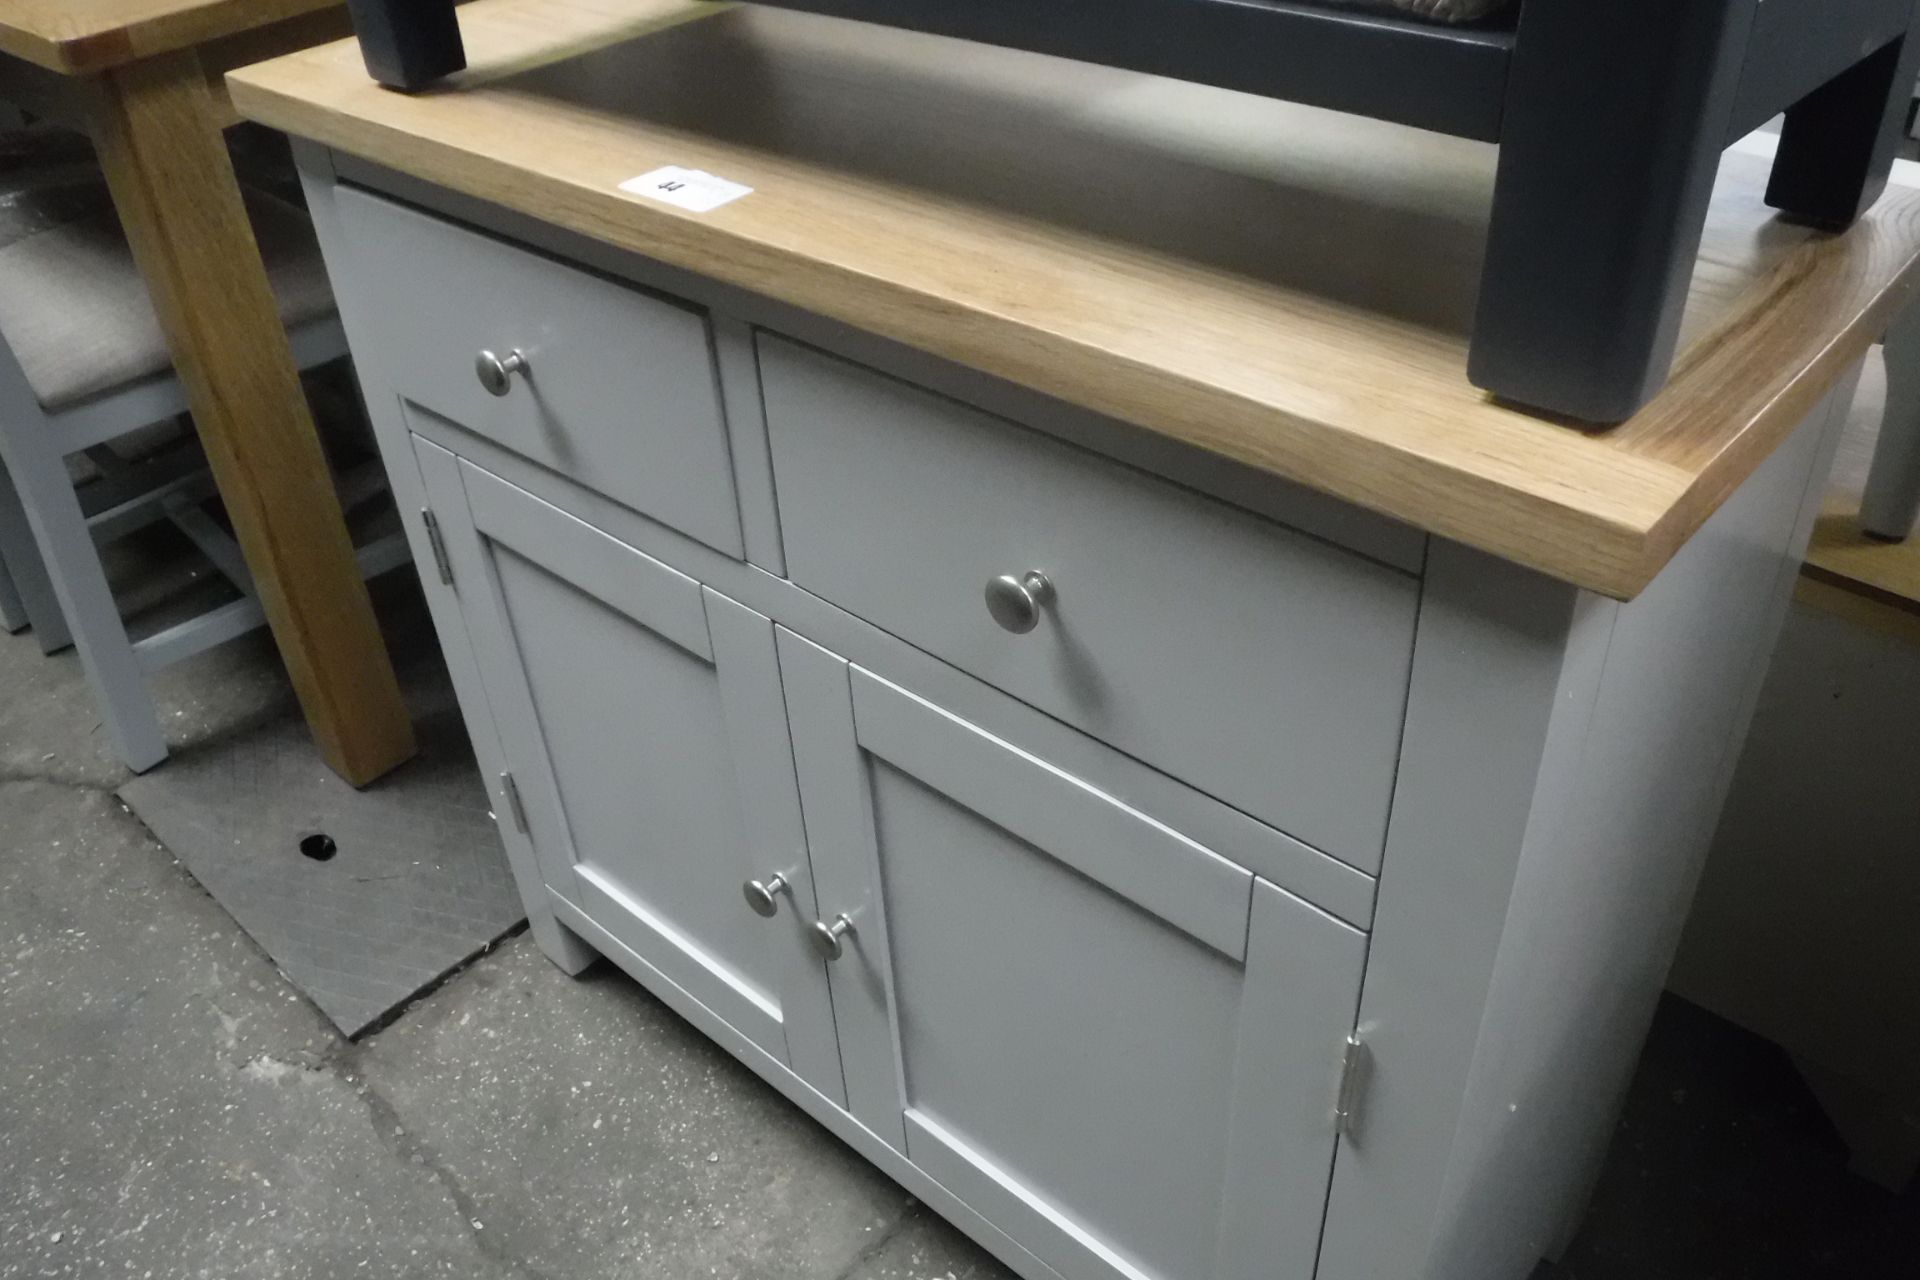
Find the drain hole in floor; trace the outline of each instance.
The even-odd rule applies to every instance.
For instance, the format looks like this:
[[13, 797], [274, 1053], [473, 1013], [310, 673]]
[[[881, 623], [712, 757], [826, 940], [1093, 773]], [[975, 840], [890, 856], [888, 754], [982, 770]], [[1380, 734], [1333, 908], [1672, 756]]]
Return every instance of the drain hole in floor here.
[[338, 848], [333, 838], [325, 833], [315, 833], [304, 837], [299, 841], [298, 848], [305, 857], [317, 861], [324, 862], [333, 858]]

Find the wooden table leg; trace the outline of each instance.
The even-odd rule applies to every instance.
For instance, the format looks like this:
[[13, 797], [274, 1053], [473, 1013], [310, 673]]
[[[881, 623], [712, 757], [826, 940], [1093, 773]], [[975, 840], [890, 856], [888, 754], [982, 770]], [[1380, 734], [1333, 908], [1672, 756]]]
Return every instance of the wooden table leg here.
[[188, 51], [135, 62], [92, 80], [91, 117], [96, 146], [117, 208], [166, 333], [214, 474], [280, 652], [323, 759], [356, 787], [368, 783], [412, 756], [417, 745], [362, 579], [228, 156], [215, 102], [196, 54]]

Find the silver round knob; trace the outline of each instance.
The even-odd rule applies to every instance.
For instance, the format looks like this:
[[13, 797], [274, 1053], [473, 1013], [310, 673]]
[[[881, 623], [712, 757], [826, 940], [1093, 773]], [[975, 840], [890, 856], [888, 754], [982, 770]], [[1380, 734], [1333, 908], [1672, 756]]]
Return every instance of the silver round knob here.
[[502, 357], [489, 350], [482, 350], [475, 359], [475, 370], [479, 381], [484, 389], [493, 396], [502, 397], [508, 395], [512, 388], [512, 375], [517, 372], [524, 373], [528, 367], [528, 360], [524, 352], [516, 349]]
[[747, 880], [742, 888], [743, 896], [750, 907], [758, 915], [769, 918], [775, 916], [779, 908], [778, 895], [790, 891], [790, 883], [784, 873], [776, 873], [764, 880], [754, 879]]
[[1030, 571], [1020, 576], [1002, 575], [990, 580], [985, 589], [985, 598], [988, 609], [995, 622], [1006, 631], [1016, 634], [1023, 634], [1033, 631], [1039, 622], [1041, 609], [1053, 600], [1055, 593], [1050, 580], [1040, 571]]
[[854, 931], [853, 921], [846, 913], [839, 914], [832, 924], [816, 921], [809, 935], [817, 953], [826, 961], [831, 962], [840, 959], [844, 953], [843, 939]]

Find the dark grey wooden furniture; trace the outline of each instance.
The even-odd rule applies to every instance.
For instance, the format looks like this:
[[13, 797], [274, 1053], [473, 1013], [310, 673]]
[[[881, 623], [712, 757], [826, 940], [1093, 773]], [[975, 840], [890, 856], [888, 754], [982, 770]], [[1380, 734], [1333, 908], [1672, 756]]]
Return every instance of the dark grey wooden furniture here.
[[[1768, 202], [1790, 216], [1843, 230], [1883, 190], [1920, 63], [1920, 42], [1909, 41], [1916, 0], [1528, 0], [1480, 25], [1443, 25], [1341, 4], [1262, 0], [764, 0], [787, 7], [1065, 56], [1294, 100], [1501, 144], [1501, 158], [1469, 376], [1496, 396], [1591, 422], [1621, 421], [1645, 403], [1666, 379], [1718, 157], [1726, 145], [1784, 110], [1787, 122]], [[390, 49], [392, 31], [444, 21], [454, 0], [353, 0], [356, 17]], [[382, 81], [410, 89], [446, 68], [444, 44], [414, 72], [384, 57], [369, 62]]]

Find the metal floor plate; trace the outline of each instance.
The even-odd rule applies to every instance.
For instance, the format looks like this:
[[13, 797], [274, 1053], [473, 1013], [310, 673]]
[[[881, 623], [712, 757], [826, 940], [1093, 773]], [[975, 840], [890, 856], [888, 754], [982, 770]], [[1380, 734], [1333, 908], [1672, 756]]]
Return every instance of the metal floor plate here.
[[[319, 761], [302, 720], [293, 716], [202, 751], [182, 754], [120, 788], [119, 796], [304, 993], [350, 1038], [378, 1026], [407, 1001], [513, 929], [524, 917], [458, 711], [449, 698], [416, 717], [420, 755], [365, 791], [355, 791]], [[302, 853], [304, 838], [328, 836], [336, 851], [324, 862]]]

